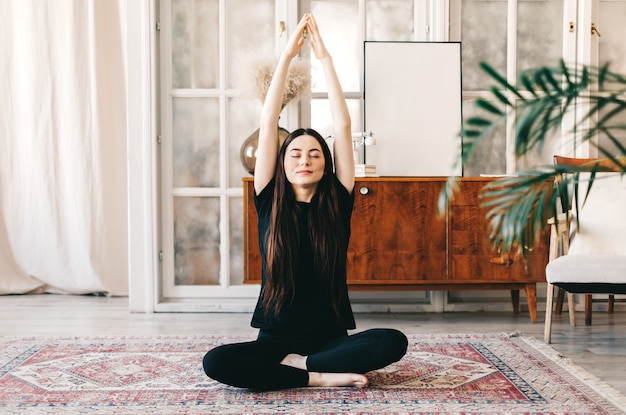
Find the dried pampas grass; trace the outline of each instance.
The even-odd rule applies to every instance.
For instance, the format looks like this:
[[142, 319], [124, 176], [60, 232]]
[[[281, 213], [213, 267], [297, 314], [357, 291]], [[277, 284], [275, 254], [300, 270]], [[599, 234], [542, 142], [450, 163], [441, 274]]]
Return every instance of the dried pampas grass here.
[[[309, 62], [301, 59], [294, 59], [291, 63], [288, 74], [283, 98], [282, 107], [286, 106], [289, 102], [300, 95], [310, 84], [310, 66]], [[253, 75], [253, 90], [262, 103], [265, 100], [277, 63], [276, 59], [264, 57], [266, 58], [258, 58], [250, 65]]]

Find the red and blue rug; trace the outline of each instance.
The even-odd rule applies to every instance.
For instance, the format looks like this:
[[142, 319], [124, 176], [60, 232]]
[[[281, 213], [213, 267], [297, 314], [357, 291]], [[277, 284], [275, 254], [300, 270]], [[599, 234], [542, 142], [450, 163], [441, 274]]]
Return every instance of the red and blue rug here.
[[552, 349], [533, 339], [503, 335], [410, 335], [409, 352], [399, 363], [369, 374], [371, 386], [365, 389], [341, 388], [307, 388], [261, 393], [224, 386], [209, 379], [202, 373], [201, 360], [205, 352], [218, 344], [247, 340], [243, 338], [208, 336], [16, 338], [0, 337], [0, 414], [217, 414], [300, 414], [304, 413], [341, 414], [626, 414], [626, 399], [616, 391], [561, 357]]

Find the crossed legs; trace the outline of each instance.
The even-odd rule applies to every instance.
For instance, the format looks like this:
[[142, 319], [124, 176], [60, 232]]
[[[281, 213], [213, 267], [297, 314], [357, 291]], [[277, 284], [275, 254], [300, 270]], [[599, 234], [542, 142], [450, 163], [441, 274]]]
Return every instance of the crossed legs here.
[[369, 384], [365, 372], [379, 369], [399, 360], [406, 353], [407, 339], [401, 332], [391, 329], [372, 329], [348, 336], [343, 334], [316, 345], [312, 338], [298, 339], [286, 338], [282, 336], [262, 335], [255, 341], [222, 345], [211, 350], [204, 356], [203, 365], [206, 375], [218, 381], [233, 386], [261, 390], [273, 390], [309, 386], [340, 386], [365, 387]]

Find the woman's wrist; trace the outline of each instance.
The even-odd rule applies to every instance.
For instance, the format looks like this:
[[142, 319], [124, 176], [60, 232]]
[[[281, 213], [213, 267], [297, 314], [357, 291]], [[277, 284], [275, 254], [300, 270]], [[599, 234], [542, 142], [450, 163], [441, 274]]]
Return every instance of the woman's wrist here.
[[283, 60], [284, 61], [289, 62], [294, 59], [297, 55], [297, 51], [295, 55], [291, 53], [291, 51], [284, 50], [281, 54], [279, 58], [279, 60]]
[[322, 65], [323, 66], [329, 66], [333, 67], [333, 60], [331, 55], [329, 54], [319, 59], [318, 59]]
[[326, 53], [326, 55], [320, 58], [318, 58], [318, 60], [323, 61], [332, 61], [332, 56], [328, 53]]

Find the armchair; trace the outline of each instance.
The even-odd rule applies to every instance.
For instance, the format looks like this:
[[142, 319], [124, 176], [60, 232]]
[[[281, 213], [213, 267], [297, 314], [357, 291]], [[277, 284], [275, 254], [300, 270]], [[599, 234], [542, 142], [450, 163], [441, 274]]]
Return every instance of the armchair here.
[[[619, 173], [597, 173], [583, 206], [579, 208], [579, 216], [576, 220], [568, 221], [563, 217], [556, 221], [560, 226], [560, 230], [553, 226], [553, 241], [556, 245], [551, 250], [551, 259], [546, 268], [546, 278], [548, 283], [544, 339], [546, 343], [551, 343], [552, 310], [553, 292], [556, 286], [568, 293], [568, 303], [570, 311], [570, 324], [574, 325], [573, 310], [573, 293], [586, 294], [586, 315], [591, 316], [591, 294], [599, 293], [606, 294], [626, 294], [626, 222], [622, 213], [626, 204], [626, 179]], [[588, 166], [590, 171], [612, 171], [611, 166], [600, 159], [583, 159], [577, 166], [581, 166], [581, 172]], [[569, 222], [578, 224], [575, 235], [569, 244]], [[555, 158], [555, 163], [563, 165], [568, 161]], [[588, 179], [580, 179], [582, 188]], [[579, 195], [585, 195], [584, 188], [579, 190]], [[574, 163], [581, 160], [574, 158]], [[570, 208], [569, 203], [564, 209]]]
[[[571, 216], [572, 210], [571, 201], [571, 197], [567, 197], [567, 206], [561, 206], [563, 211], [569, 212], [569, 215], [562, 213], [557, 220], [553, 219], [550, 221], [552, 234], [550, 260], [555, 259], [560, 256], [567, 254], [569, 247], [569, 241], [572, 235]], [[621, 170], [610, 159], [588, 158], [575, 158], [556, 155], [553, 158], [555, 165], [577, 167], [590, 172], [594, 170], [598, 172], [620, 172]], [[585, 297], [585, 325], [591, 325], [592, 317], [592, 295], [588, 293]], [[565, 291], [559, 288], [557, 295], [557, 300], [554, 309], [554, 314], [561, 314]], [[574, 298], [572, 293], [568, 293], [568, 306], [571, 325], [575, 325]], [[614, 299], [614, 295], [610, 294], [608, 298], [608, 311], [613, 313]], [[563, 181], [562, 175], [558, 175], [556, 178], [557, 185]]]

